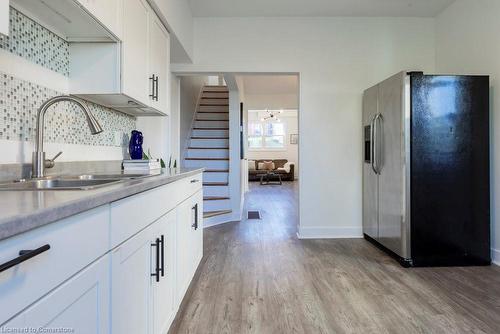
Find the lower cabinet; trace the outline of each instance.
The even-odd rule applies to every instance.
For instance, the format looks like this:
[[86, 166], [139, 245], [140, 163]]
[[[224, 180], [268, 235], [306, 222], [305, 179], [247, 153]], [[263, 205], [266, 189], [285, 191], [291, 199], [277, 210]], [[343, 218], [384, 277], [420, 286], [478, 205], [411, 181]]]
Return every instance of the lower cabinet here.
[[93, 333], [100, 334], [109, 333], [110, 289], [109, 271], [110, 261], [110, 256], [107, 254], [64, 283], [53, 291], [33, 304], [13, 319], [2, 326], [2, 330], [6, 333], [21, 333], [20, 329], [28, 328], [30, 333], [65, 333], [86, 334]]
[[173, 210], [116, 248], [112, 253], [111, 287], [112, 309], [112, 333], [118, 334], [129, 333], [154, 334], [166, 333], [174, 316], [174, 301], [173, 297], [174, 285], [174, 230], [177, 211]]
[[176, 239], [177, 247], [177, 272], [176, 293], [177, 291], [176, 302], [178, 306], [180, 304], [186, 292], [199, 264], [203, 255], [203, 216], [203, 196], [202, 191], [198, 191], [197, 193], [180, 204], [177, 209]]

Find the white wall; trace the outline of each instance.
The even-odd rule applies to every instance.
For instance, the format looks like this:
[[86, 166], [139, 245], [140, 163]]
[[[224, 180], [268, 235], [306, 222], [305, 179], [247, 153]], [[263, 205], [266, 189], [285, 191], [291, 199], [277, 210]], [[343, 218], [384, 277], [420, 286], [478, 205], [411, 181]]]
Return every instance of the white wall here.
[[190, 136], [193, 119], [195, 113], [200, 92], [203, 86], [207, 84], [208, 77], [198, 76], [186, 76], [180, 78], [180, 103], [179, 126], [179, 140], [181, 156], [182, 160], [182, 153], [187, 147], [187, 142]]
[[363, 90], [394, 73], [406, 69], [433, 71], [435, 63], [434, 32], [434, 20], [420, 18], [195, 18], [194, 39], [194, 65], [173, 65], [173, 71], [252, 72], [284, 72], [300, 74], [300, 108], [299, 112], [300, 142], [300, 223], [299, 234], [303, 237], [360, 237], [362, 232], [361, 169], [361, 103]]
[[491, 125], [491, 184], [492, 198], [491, 205], [492, 227], [492, 238], [493, 258], [496, 263], [500, 265], [500, 213], [497, 209], [500, 205], [500, 197], [497, 195], [500, 191], [500, 154], [496, 154], [496, 148], [500, 146], [500, 13], [500, 2], [496, 0], [458, 0], [436, 18], [436, 70], [440, 73], [469, 74], [481, 74], [490, 75]]

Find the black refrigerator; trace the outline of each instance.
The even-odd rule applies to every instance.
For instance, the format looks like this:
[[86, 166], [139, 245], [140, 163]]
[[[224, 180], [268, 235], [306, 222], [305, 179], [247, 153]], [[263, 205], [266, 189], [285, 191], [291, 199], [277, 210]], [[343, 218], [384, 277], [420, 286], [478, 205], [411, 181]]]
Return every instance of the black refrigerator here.
[[363, 95], [363, 231], [365, 238], [394, 256], [403, 266], [441, 266], [488, 265], [491, 261], [490, 247], [489, 102], [489, 76], [426, 75], [420, 72], [401, 72], [366, 90]]

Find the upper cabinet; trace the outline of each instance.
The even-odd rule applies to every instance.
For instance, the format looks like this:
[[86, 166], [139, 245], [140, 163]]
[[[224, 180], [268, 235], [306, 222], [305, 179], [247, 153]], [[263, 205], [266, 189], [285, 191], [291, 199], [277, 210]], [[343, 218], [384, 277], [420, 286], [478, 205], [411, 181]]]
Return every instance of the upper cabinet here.
[[169, 34], [146, 0], [123, 0], [121, 4], [122, 12], [121, 20], [122, 24], [121, 34], [122, 40], [119, 45], [108, 43], [85, 43], [85, 45], [72, 45], [70, 51], [72, 59], [70, 73], [70, 87], [71, 93], [84, 99], [137, 116], [164, 115], [168, 113], [168, 85], [170, 45]]
[[9, 34], [9, 1], [7, 0], [3, 0], [1, 1], [0, 2], [0, 34], [7, 35]]
[[100, 0], [78, 0], [81, 5], [104, 26], [112, 32], [116, 36], [121, 39], [122, 33], [122, 20], [121, 22], [122, 14], [121, 16], [122, 8], [122, 0], [108, 0], [104, 1]]

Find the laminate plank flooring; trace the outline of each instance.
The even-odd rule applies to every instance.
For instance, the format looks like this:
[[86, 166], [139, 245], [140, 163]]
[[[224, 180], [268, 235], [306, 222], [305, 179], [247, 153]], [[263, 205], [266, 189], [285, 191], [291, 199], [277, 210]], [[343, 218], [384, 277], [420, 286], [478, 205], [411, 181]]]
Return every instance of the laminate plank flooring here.
[[205, 229], [204, 257], [169, 333], [270, 333], [500, 333], [500, 267], [417, 268], [405, 269], [384, 253], [363, 239], [318, 240], [299, 240], [296, 235], [298, 216], [297, 202], [298, 188], [296, 182], [286, 182], [281, 186], [252, 184], [245, 203], [245, 210], [261, 210], [262, 220], [245, 220]]

